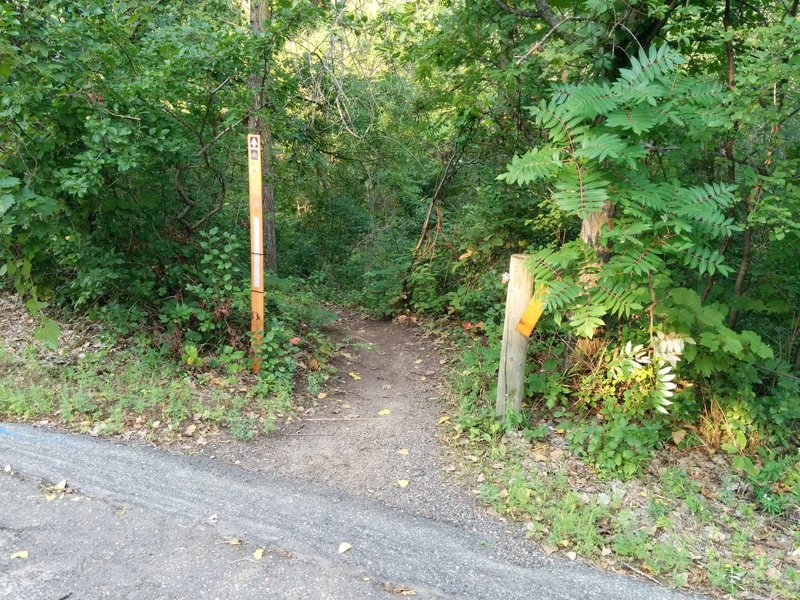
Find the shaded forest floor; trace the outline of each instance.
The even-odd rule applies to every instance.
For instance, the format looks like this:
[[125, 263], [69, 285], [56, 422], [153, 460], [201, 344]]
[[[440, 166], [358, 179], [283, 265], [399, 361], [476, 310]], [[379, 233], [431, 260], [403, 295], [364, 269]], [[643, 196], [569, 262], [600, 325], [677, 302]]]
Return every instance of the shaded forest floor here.
[[800, 536], [797, 511], [773, 517], [757, 510], [721, 456], [698, 449], [686, 451], [669, 444], [641, 477], [627, 482], [602, 479], [571, 453], [554, 423], [542, 423], [535, 438], [510, 431], [497, 439], [475, 440], [457, 424], [459, 408], [446, 382], [458, 376], [459, 358], [446, 341], [410, 324], [376, 322], [345, 311], [326, 333], [333, 340], [330, 365], [301, 375], [292, 398], [253, 396], [251, 376], [203, 369], [188, 371], [139, 360], [134, 342], [107, 339], [95, 325], [64, 326], [60, 348], [46, 349], [31, 338], [32, 322], [15, 299], [0, 297], [0, 419], [21, 420], [139, 443], [150, 443], [186, 453], [200, 453], [256, 471], [268, 471], [371, 497], [402, 510], [480, 532], [500, 555], [525, 565], [560, 558], [589, 561], [605, 569], [652, 580], [677, 588], [739, 598], [793, 598], [800, 592]]

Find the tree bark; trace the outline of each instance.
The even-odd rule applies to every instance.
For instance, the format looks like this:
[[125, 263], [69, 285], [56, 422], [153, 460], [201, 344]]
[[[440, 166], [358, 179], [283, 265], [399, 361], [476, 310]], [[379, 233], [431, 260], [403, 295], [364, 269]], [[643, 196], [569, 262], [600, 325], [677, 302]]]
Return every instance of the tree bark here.
[[[733, 125], [733, 132], [727, 139], [725, 143], [724, 152], [728, 161], [727, 170], [727, 183], [734, 185], [736, 181], [736, 168], [734, 146], [734, 137], [740, 126], [740, 121], [736, 120]], [[727, 76], [729, 91], [734, 92], [736, 88], [735, 67], [735, 53], [732, 39], [728, 39], [725, 44], [727, 65]], [[731, 0], [726, 0], [723, 15], [723, 26], [726, 33], [731, 26]], [[708, 279], [701, 297], [701, 302], [705, 303], [711, 293], [717, 278], [712, 274]], [[727, 235], [722, 241], [719, 248], [719, 254], [724, 255], [731, 241], [731, 236]], [[734, 216], [733, 207], [728, 212], [729, 217]]]
[[[274, 181], [275, 177], [272, 133], [270, 123], [263, 115], [265, 85], [269, 75], [269, 61], [264, 57], [263, 70], [252, 74], [249, 81], [253, 94], [251, 113], [248, 123], [250, 133], [261, 135], [262, 147], [262, 174], [263, 234], [266, 269], [275, 272], [277, 267], [277, 259], [275, 225]], [[264, 35], [264, 24], [271, 19], [271, 8], [269, 0], [251, 0], [250, 11], [250, 29], [254, 36]]]

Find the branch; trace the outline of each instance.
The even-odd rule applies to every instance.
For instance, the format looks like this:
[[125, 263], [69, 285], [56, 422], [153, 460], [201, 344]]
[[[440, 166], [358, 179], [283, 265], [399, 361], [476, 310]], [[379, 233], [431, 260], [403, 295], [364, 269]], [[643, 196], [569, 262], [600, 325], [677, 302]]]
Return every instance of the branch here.
[[586, 20], [586, 17], [571, 16], [564, 18], [551, 27], [551, 28], [541, 39], [534, 43], [528, 51], [523, 55], [517, 58], [515, 64], [520, 65], [525, 60], [533, 54], [539, 52], [548, 38], [552, 36], [561, 26], [570, 21], [581, 20]]
[[533, 0], [540, 14], [541, 18], [545, 20], [552, 28], [557, 28], [561, 18], [553, 9], [546, 0]]
[[204, 155], [210, 147], [225, 135], [229, 132], [236, 127], [240, 125], [250, 117], [252, 111], [247, 111], [244, 116], [224, 129], [216, 135], [208, 142], [204, 145], [198, 153], [198, 155]]
[[505, 11], [518, 16], [529, 18], [542, 18], [542, 16], [539, 12], [535, 12], [522, 9], [515, 8], [511, 6], [502, 0], [495, 0], [495, 2], [499, 7]]

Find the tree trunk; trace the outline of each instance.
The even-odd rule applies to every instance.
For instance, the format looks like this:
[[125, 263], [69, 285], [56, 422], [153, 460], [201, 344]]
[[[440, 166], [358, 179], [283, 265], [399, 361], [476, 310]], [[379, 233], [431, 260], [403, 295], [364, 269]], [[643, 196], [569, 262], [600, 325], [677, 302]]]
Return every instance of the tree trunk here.
[[[248, 126], [250, 133], [261, 135], [262, 147], [262, 170], [263, 234], [265, 258], [265, 267], [272, 272], [276, 271], [277, 261], [275, 226], [274, 182], [274, 166], [273, 143], [270, 123], [261, 112], [264, 106], [264, 92], [266, 80], [269, 76], [269, 62], [265, 58], [262, 72], [253, 72], [250, 78], [250, 86], [253, 92], [251, 111]], [[264, 23], [271, 19], [271, 8], [268, 0], [251, 0], [250, 11], [250, 26], [253, 36], [264, 35]]]
[[610, 228], [613, 222], [613, 217], [614, 207], [610, 202], [605, 205], [601, 211], [588, 213], [581, 226], [580, 239], [590, 247], [594, 249], [600, 263], [603, 264], [607, 262], [609, 258], [609, 248], [601, 245], [600, 238], [603, 227]]

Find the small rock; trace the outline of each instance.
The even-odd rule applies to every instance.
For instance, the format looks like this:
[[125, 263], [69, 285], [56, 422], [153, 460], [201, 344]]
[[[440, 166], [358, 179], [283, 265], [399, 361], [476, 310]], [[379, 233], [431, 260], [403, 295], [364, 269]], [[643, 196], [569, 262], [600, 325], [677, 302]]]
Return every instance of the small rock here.
[[570, 560], [576, 560], [577, 556], [577, 554], [573, 551], [569, 551], [571, 552], [567, 552], [566, 555]]
[[554, 461], [558, 461], [563, 459], [564, 455], [565, 454], [563, 450], [559, 449], [555, 449], [550, 452], [550, 459]]
[[729, 539], [729, 535], [713, 527], [707, 526], [705, 529], [708, 539], [715, 542], [723, 542]]

